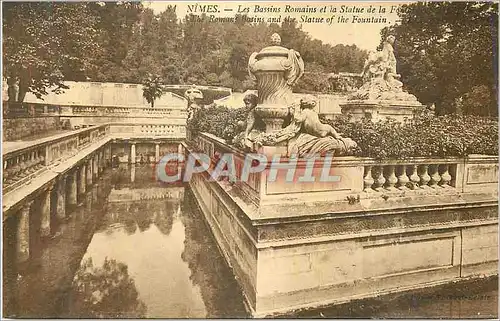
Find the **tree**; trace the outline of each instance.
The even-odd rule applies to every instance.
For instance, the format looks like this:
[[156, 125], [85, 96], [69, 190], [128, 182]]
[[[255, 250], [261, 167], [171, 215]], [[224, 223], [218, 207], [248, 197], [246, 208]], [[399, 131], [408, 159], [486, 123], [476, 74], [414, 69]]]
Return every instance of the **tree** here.
[[[480, 92], [490, 97], [482, 101], [488, 102], [479, 113], [485, 115], [497, 115], [497, 99], [498, 51], [497, 47], [498, 33], [498, 4], [493, 2], [421, 2], [402, 6], [399, 13], [401, 22], [395, 26], [382, 30], [382, 41], [390, 32], [397, 37], [395, 49], [398, 60], [398, 68], [404, 84], [417, 96], [422, 103], [435, 103], [437, 112], [441, 114], [455, 112], [459, 102]], [[478, 113], [477, 105], [470, 108], [464, 106], [465, 111]], [[484, 86], [479, 91], [476, 86]]]
[[3, 6], [3, 75], [7, 80], [8, 85], [9, 101], [23, 101], [27, 92], [31, 92], [40, 98], [50, 89], [57, 92], [66, 87], [62, 81], [66, 78], [73, 80], [86, 80], [86, 73], [91, 67], [94, 55], [99, 49], [97, 39], [98, 31], [96, 27], [97, 19], [89, 9], [87, 3], [39, 2], [5, 2]]
[[116, 81], [120, 82], [129, 76], [129, 68], [123, 63], [131, 45], [133, 45], [132, 38], [135, 25], [137, 24], [144, 9], [140, 2], [124, 1], [118, 2], [107, 2], [102, 5], [102, 3], [93, 2], [88, 5], [92, 12], [98, 19], [97, 27], [99, 31], [98, 41], [100, 45], [100, 50], [96, 54], [95, 68], [89, 76], [93, 81]]
[[152, 108], [154, 107], [154, 101], [162, 96], [163, 92], [162, 80], [157, 76], [151, 76], [151, 75], [144, 81], [143, 86], [143, 97], [148, 101], [146, 102], [150, 103]]

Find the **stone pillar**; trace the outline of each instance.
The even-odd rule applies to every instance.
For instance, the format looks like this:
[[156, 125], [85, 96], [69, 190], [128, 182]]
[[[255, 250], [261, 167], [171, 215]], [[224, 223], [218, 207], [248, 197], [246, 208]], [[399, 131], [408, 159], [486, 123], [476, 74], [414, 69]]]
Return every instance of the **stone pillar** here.
[[66, 215], [66, 178], [64, 174], [60, 178], [58, 182], [57, 191], [57, 207], [56, 216], [58, 220], [60, 220], [65, 219]]
[[98, 154], [95, 154], [92, 158], [91, 160], [92, 164], [92, 170], [93, 178], [94, 180], [98, 178], [99, 177], [98, 164]]
[[77, 204], [77, 193], [78, 195], [77, 186], [77, 178], [78, 172], [77, 170], [68, 176], [69, 181], [68, 192], [68, 205], [76, 206]]
[[93, 181], [92, 166], [92, 160], [88, 160], [86, 163], [86, 185], [88, 186], [92, 185]]
[[85, 164], [84, 164], [79, 167], [79, 173], [80, 177], [78, 189], [78, 194], [81, 195], [85, 193], [86, 191], [86, 168]]
[[160, 158], [160, 148], [159, 144], [155, 144], [155, 161], [158, 162], [159, 162]]
[[104, 155], [104, 151], [102, 149], [99, 153], [99, 173], [102, 173], [105, 167]]
[[131, 169], [131, 183], [135, 182], [135, 170], [136, 172], [135, 166], [132, 166]]
[[52, 184], [46, 191], [41, 194], [39, 213], [40, 213], [40, 235], [42, 238], [47, 237], [51, 234], [51, 226], [50, 222], [51, 218], [51, 194], [54, 187]]
[[30, 247], [29, 249], [30, 241], [30, 211], [33, 200], [23, 205], [18, 214], [18, 221], [16, 235], [16, 258], [18, 263], [26, 262], [29, 258], [30, 254]]
[[106, 166], [110, 166], [111, 162], [111, 156], [112, 158], [111, 149], [111, 144], [108, 144], [105, 148], [104, 150], [105, 158], [107, 162], [108, 165]]
[[136, 147], [135, 143], [132, 143], [131, 146], [131, 154], [130, 159], [131, 157], [131, 163], [134, 164], [136, 163]]

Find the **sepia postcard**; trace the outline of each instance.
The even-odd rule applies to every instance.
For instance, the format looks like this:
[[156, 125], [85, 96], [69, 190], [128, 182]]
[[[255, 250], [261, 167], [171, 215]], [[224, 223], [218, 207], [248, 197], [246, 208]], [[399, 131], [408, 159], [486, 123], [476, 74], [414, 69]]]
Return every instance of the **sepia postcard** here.
[[356, 319], [498, 319], [498, 2], [252, 1], [68, 1], [40, 2], [2, 1], [2, 318], [164, 319], [319, 318]]

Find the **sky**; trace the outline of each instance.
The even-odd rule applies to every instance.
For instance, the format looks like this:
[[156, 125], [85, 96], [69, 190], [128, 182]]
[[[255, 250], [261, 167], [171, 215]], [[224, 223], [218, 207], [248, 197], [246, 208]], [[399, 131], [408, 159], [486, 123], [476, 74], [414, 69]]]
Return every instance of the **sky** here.
[[[235, 2], [231, 1], [217, 2], [151, 1], [145, 1], [144, 5], [154, 10], [155, 13], [160, 13], [169, 5], [175, 4], [177, 16], [182, 19], [188, 12], [188, 6], [216, 4], [219, 13], [207, 13], [219, 17], [233, 16], [238, 10], [244, 10], [248, 8], [249, 12], [245, 13], [250, 17], [275, 18], [289, 16], [297, 19], [301, 24], [301, 17], [308, 18], [323, 18], [323, 22], [315, 23], [302, 22], [302, 29], [309, 33], [311, 37], [333, 45], [340, 44], [350, 45], [354, 44], [364, 50], [375, 50], [380, 42], [380, 31], [383, 27], [394, 24], [398, 18], [396, 10], [397, 6], [406, 2], [373, 2], [369, 1], [357, 2], [311, 2], [307, 1], [297, 2], [289, 1], [283, 2], [269, 1], [257, 1]], [[316, 13], [298, 12], [285, 12], [287, 4], [293, 9], [304, 8], [309, 11], [316, 7]], [[361, 19], [374, 19], [374, 22], [357, 22]], [[339, 16], [346, 18], [348, 22], [339, 22]], [[275, 11], [279, 9], [280, 12], [267, 13], [261, 11], [268, 10]], [[318, 12], [326, 6], [326, 12]], [[326, 22], [333, 17], [333, 23]], [[381, 8], [385, 9], [385, 13], [380, 12]], [[375, 12], [367, 12], [371, 8]], [[386, 18], [384, 22], [381, 18]], [[336, 12], [332, 12], [335, 8]]]

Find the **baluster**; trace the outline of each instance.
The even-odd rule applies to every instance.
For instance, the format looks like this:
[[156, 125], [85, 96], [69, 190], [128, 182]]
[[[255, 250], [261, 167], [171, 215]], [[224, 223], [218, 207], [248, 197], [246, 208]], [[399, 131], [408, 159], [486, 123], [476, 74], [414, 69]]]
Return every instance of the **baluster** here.
[[377, 191], [382, 191], [383, 189], [383, 185], [384, 185], [386, 180], [384, 176], [383, 170], [383, 166], [378, 166], [376, 171], [378, 175], [375, 175], [378, 177], [375, 179], [374, 188]]
[[43, 168], [44, 166], [45, 157], [41, 154], [40, 154], [38, 158], [39, 162], [37, 166], [40, 168]]
[[428, 165], [424, 164], [421, 168], [422, 168], [422, 173], [418, 176], [420, 176], [420, 186], [425, 189], [429, 187], [428, 184], [431, 179], [430, 175], [428, 173]]
[[395, 167], [394, 165], [390, 165], [386, 168], [388, 168], [388, 176], [386, 184], [387, 185], [386, 189], [391, 191], [395, 190], [395, 185], [398, 181], [398, 180], [395, 174]]
[[374, 180], [372, 176], [372, 166], [366, 166], [365, 168], [364, 185], [364, 191], [367, 192], [373, 192], [372, 185], [374, 184]]
[[35, 170], [34, 165], [35, 167], [35, 152], [31, 152], [28, 157], [29, 157], [28, 161], [27, 162], [27, 173], [30, 174], [34, 172]]
[[418, 175], [418, 169], [417, 165], [412, 165], [412, 173], [410, 177], [409, 178], [412, 184], [412, 185], [411, 189], [413, 190], [418, 188], [420, 180], [420, 178]]
[[441, 187], [446, 188], [451, 187], [450, 184], [452, 178], [449, 172], [449, 166], [448, 164], [444, 164], [442, 165], [443, 171], [441, 175]]
[[20, 157], [23, 159], [21, 159], [20, 166], [20, 173], [21, 177], [26, 175], [27, 169], [27, 165], [25, 157], [25, 155]]
[[430, 170], [432, 174], [430, 177], [431, 179], [429, 183], [429, 186], [433, 188], [439, 188], [441, 187], [437, 184], [441, 181], [441, 176], [438, 169], [439, 165], [431, 165], [430, 168]]
[[401, 174], [397, 177], [398, 179], [398, 188], [401, 190], [408, 190], [408, 187], [407, 189], [406, 184], [410, 182], [410, 180], [408, 176], [407, 175], [406, 170], [407, 166], [406, 165], [402, 165], [400, 166]]
[[9, 160], [5, 160], [7, 161], [4, 161], [3, 176], [3, 180], [4, 184], [9, 183], [10, 183], [11, 177], [12, 177], [12, 173]]

